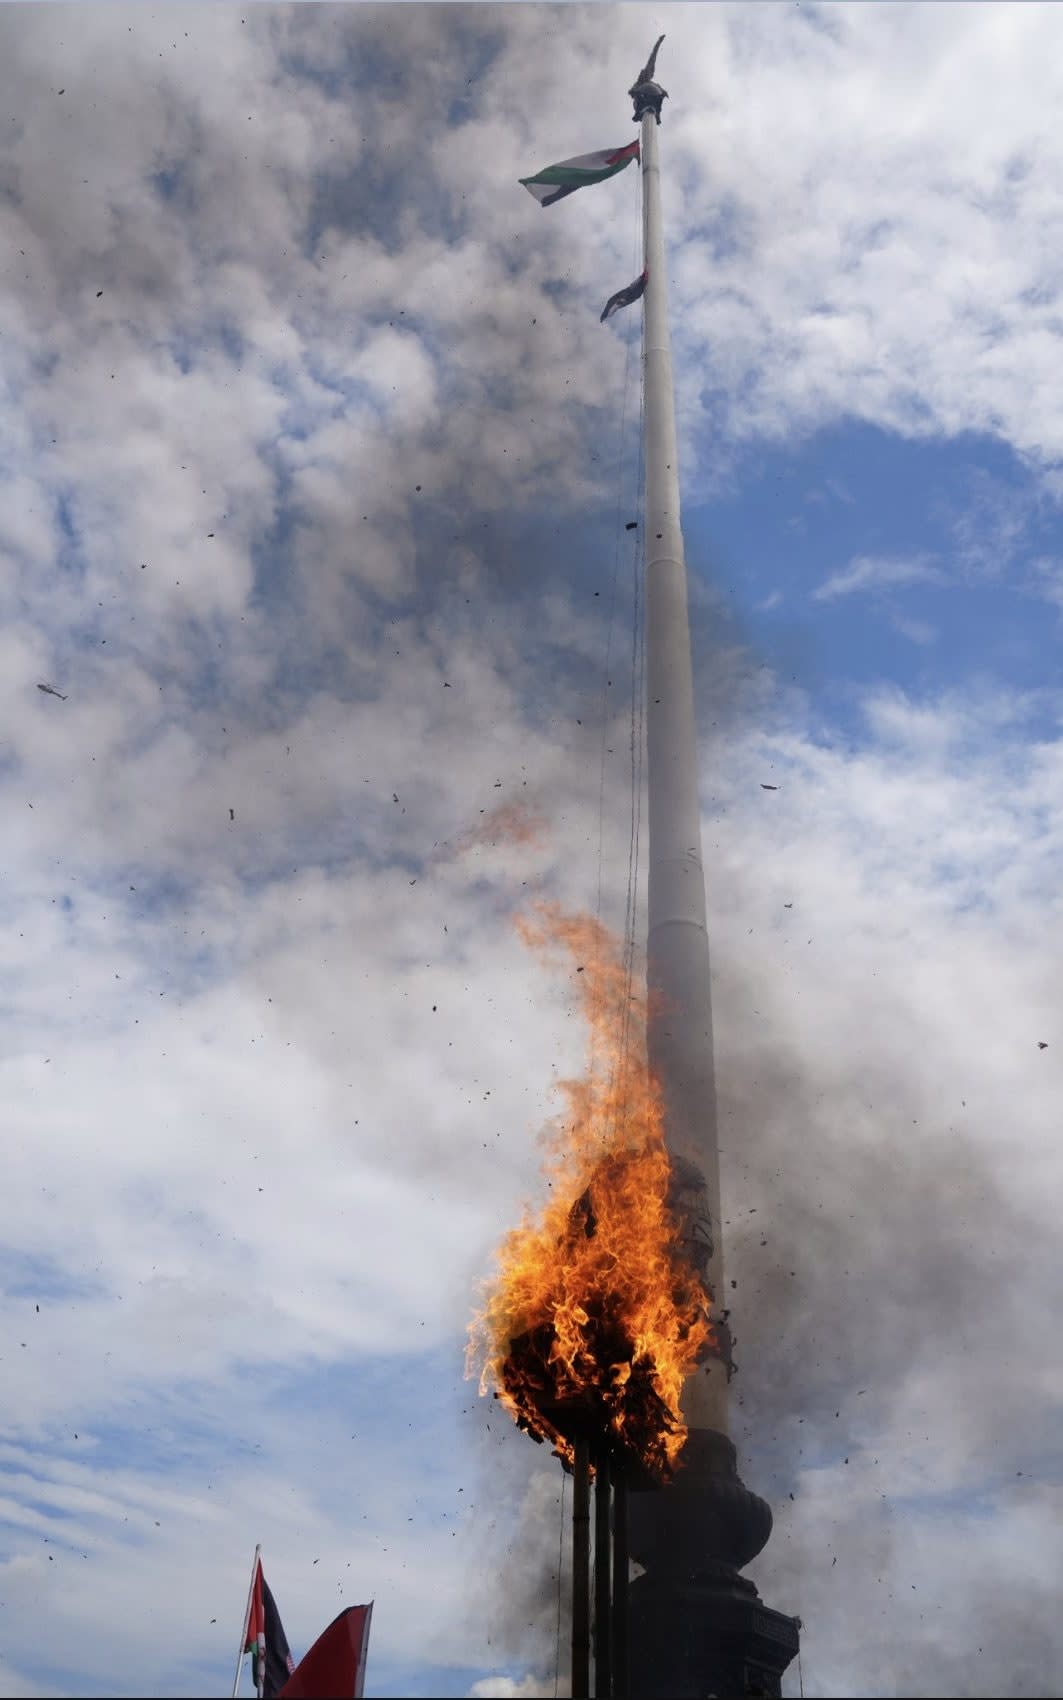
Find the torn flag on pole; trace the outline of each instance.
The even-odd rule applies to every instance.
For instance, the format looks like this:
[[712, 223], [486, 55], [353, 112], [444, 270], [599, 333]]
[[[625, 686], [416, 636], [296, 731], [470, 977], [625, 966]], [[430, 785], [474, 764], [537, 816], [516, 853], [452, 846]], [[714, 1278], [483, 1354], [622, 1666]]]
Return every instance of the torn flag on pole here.
[[600, 322], [603, 322], [620, 309], [637, 301], [644, 293], [648, 276], [648, 267], [636, 280], [610, 297], [600, 316]]
[[548, 167], [532, 176], [518, 180], [544, 207], [551, 205], [580, 188], [600, 182], [615, 175], [640, 156], [640, 146], [638, 139], [618, 149], [602, 150], [567, 160]]

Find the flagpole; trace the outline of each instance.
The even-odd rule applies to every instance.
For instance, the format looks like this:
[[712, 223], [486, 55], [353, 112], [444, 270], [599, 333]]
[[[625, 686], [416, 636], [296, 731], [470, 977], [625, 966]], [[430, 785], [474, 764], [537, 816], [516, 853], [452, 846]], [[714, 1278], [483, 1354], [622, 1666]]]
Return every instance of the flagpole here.
[[261, 1544], [256, 1545], [248, 1596], [232, 1690], [232, 1700], [236, 1700], [238, 1693], [248, 1630], [252, 1607], [255, 1581], [260, 1560]]
[[629, 1597], [629, 1691], [687, 1697], [750, 1691], [779, 1695], [782, 1672], [798, 1647], [796, 1621], [763, 1605], [751, 1580], [738, 1574], [764, 1547], [772, 1527], [770, 1507], [742, 1484], [728, 1427], [728, 1380], [732, 1369], [723, 1277], [719, 1168], [705, 887], [702, 857], [695, 713], [685, 557], [681, 527], [676, 422], [669, 332], [658, 138], [664, 89], [653, 80], [660, 38], [630, 92], [641, 131], [644, 238], [644, 412], [646, 563], [645, 622], [649, 848], [647, 956], [650, 999], [647, 1033], [650, 1062], [662, 1088], [666, 1142], [672, 1176], [669, 1201], [688, 1257], [709, 1291], [715, 1338], [711, 1352], [684, 1384], [681, 1404], [688, 1432], [676, 1479], [655, 1493], [633, 1493], [628, 1507], [630, 1552], [641, 1568]]
[[678, 457], [660, 184], [659, 137], [660, 99], [648, 98], [641, 113], [644, 256], [644, 382], [646, 577], [646, 704], [649, 831], [647, 964], [651, 996], [648, 1055], [664, 1092], [666, 1137], [674, 1178], [674, 1203], [689, 1254], [712, 1295], [716, 1332], [723, 1348], [686, 1381], [682, 1410], [691, 1429], [727, 1433], [726, 1319], [720, 1316], [723, 1278], [712, 1022], [686, 565], [681, 525]]

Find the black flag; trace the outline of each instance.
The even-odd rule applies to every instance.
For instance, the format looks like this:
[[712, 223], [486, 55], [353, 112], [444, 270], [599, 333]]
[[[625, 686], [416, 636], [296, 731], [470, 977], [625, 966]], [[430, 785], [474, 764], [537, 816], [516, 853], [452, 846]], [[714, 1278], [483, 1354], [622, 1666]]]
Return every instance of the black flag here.
[[262, 1596], [264, 1612], [265, 1664], [262, 1692], [266, 1700], [278, 1695], [294, 1669], [294, 1665], [287, 1640], [273, 1596], [263, 1576], [262, 1581]]
[[600, 322], [603, 322], [619, 309], [631, 304], [640, 299], [645, 289], [649, 270], [644, 270], [640, 277], [625, 288], [617, 292], [609, 298], [600, 316]]

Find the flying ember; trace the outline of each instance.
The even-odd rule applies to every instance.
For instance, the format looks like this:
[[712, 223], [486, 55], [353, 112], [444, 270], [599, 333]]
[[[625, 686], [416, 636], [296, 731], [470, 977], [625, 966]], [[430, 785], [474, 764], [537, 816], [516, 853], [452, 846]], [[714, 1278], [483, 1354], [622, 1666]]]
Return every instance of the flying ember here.
[[682, 1250], [669, 1206], [670, 1166], [664, 1141], [661, 1091], [646, 1062], [644, 992], [618, 942], [598, 921], [542, 905], [517, 924], [525, 943], [542, 954], [568, 956], [588, 1031], [588, 1057], [584, 1077], [561, 1082], [564, 1110], [551, 1126], [545, 1170], [551, 1197], [538, 1215], [529, 1210], [498, 1248], [498, 1274], [469, 1330], [468, 1370], [480, 1373], [480, 1392], [493, 1391], [521, 1428], [571, 1462], [574, 1424], [608, 1438], [661, 1480], [671, 1475], [687, 1434], [679, 1406], [682, 1384], [714, 1343], [709, 1314], [710, 1297]]

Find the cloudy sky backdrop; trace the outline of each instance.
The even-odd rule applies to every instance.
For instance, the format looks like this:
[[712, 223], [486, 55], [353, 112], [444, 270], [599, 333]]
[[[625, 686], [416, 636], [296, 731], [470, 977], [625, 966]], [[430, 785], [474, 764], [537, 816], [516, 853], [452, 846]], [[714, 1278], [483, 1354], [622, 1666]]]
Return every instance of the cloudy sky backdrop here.
[[[4, 934], [0, 1694], [195, 1694], [227, 1692], [255, 1540], [297, 1656], [343, 1605], [376, 1598], [369, 1690], [378, 1696], [554, 1693], [559, 1473], [462, 1381], [463, 1331], [494, 1244], [536, 1188], [539, 1133], [581, 1051], [572, 980], [523, 951], [512, 918], [536, 891], [623, 925], [628, 859], [632, 591], [637, 532], [638, 309], [598, 325], [603, 300], [638, 273], [636, 172], [542, 212], [515, 180], [557, 159], [631, 139], [628, 83], [663, 29], [665, 205], [702, 739], [702, 778], [743, 1475], [775, 1504], [776, 1534], [753, 1571], [769, 1604], [803, 1617], [806, 1693], [1043, 1695], [1062, 1683], [1058, 1292], [1063, 550], [1063, 13], [1051, 6], [282, 6], [6, 5], [0, 12], [0, 790]], [[546, 823], [523, 845], [491, 821], [516, 803]]]

